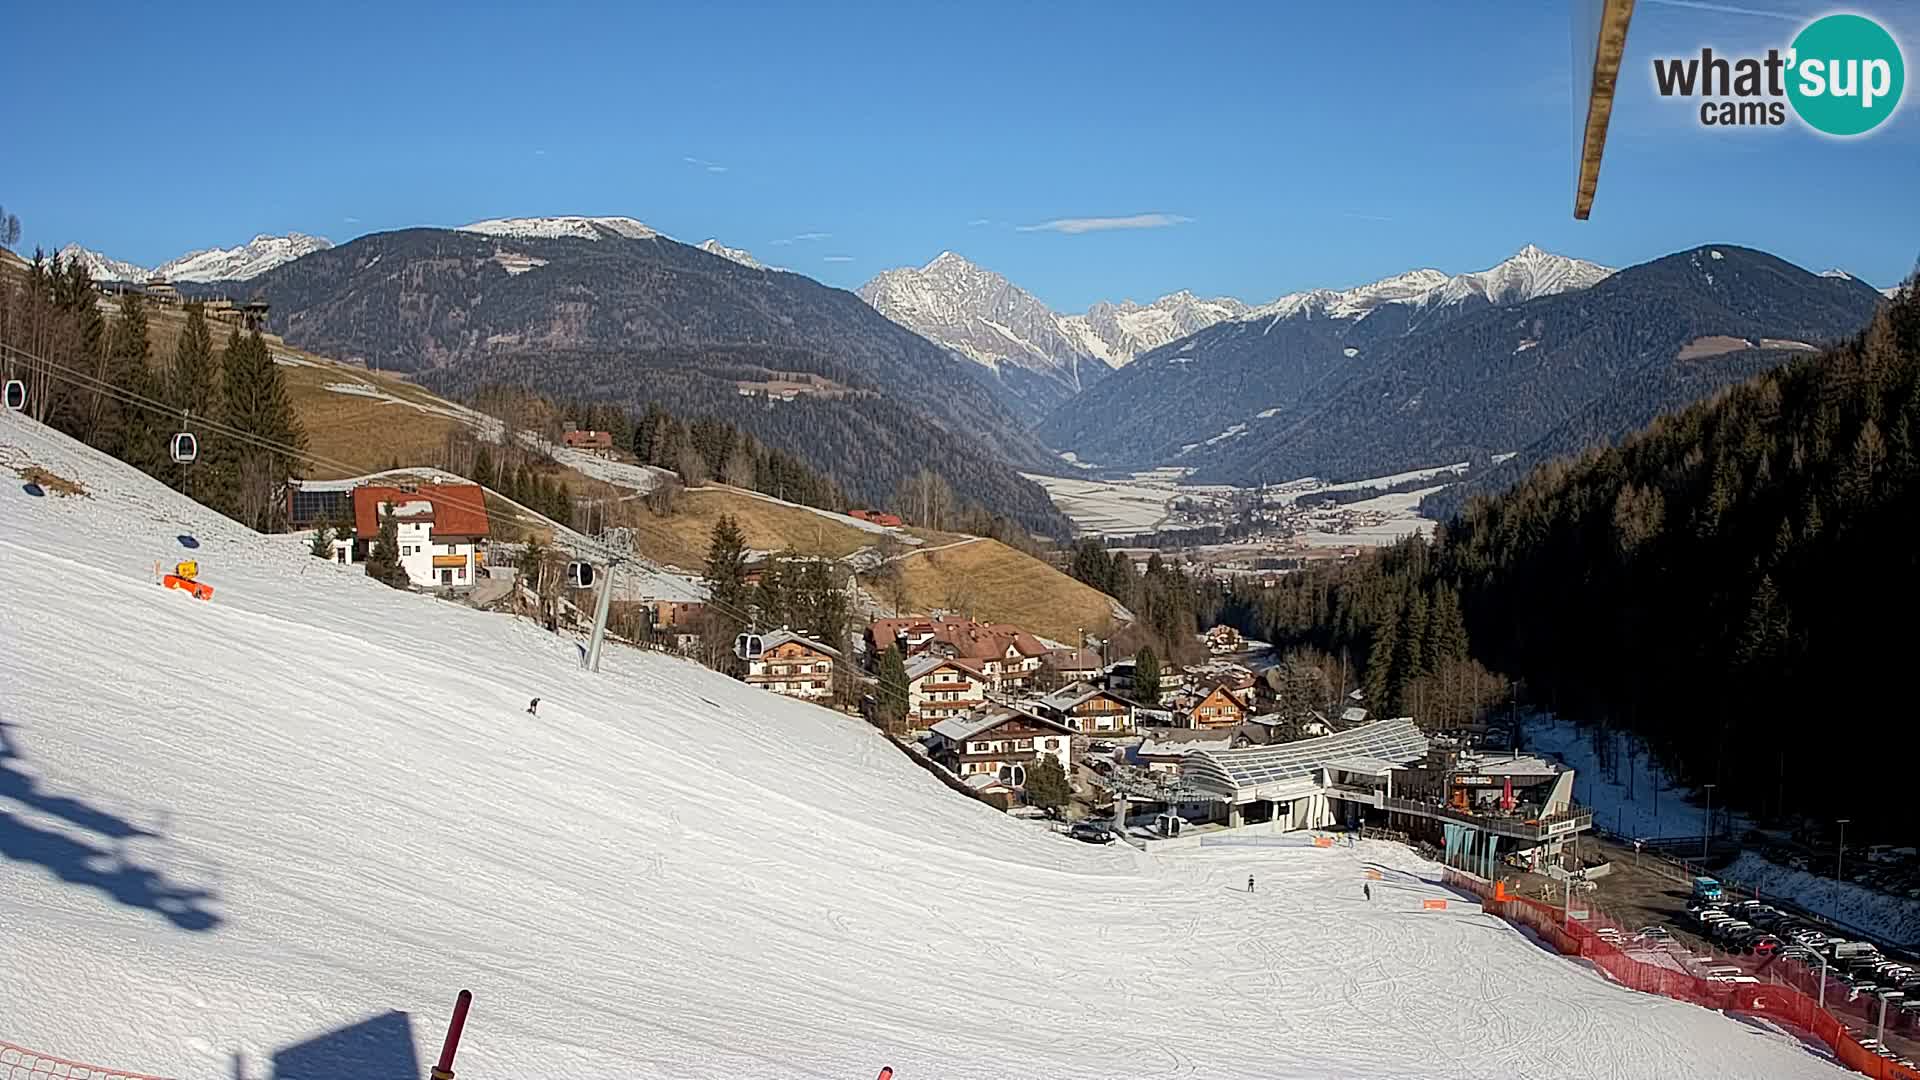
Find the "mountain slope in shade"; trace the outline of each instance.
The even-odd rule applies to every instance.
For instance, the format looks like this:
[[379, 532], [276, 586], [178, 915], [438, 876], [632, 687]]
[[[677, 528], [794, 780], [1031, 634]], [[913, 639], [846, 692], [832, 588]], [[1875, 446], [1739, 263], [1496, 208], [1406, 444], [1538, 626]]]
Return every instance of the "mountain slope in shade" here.
[[[584, 219], [536, 219], [469, 230], [418, 229], [368, 235], [262, 275], [252, 289], [272, 305], [270, 324], [291, 342], [323, 354], [416, 374], [441, 391], [459, 395], [493, 384], [522, 385], [569, 399], [613, 401], [638, 409], [655, 400], [679, 416], [722, 418], [831, 474], [851, 495], [884, 506], [904, 477], [923, 464], [941, 471], [964, 498], [1044, 533], [1060, 533], [1067, 524], [1041, 490], [1014, 469], [1044, 467], [1053, 459], [1016, 416], [975, 380], [978, 368], [892, 322], [854, 295], [799, 275], [751, 268], [630, 224]], [[800, 376], [810, 387], [791, 402], [769, 403], [765, 391]]]
[[754, 258], [751, 253], [743, 249], [728, 247], [716, 239], [710, 238], [698, 245], [699, 250], [727, 259], [740, 265], [755, 269], [765, 269], [764, 265]]
[[1250, 426], [1246, 437], [1195, 451], [1196, 478], [1250, 482], [1263, 475], [1317, 475], [1337, 479], [1384, 475], [1439, 462], [1482, 459], [1513, 450], [1519, 454], [1501, 467], [1510, 475], [1554, 453], [1620, 437], [1665, 409], [1681, 406], [1817, 346], [1856, 333], [1871, 318], [1882, 298], [1858, 280], [1820, 277], [1762, 252], [1720, 244], [1693, 249], [1624, 270], [1589, 288], [1505, 306], [1487, 306], [1433, 328], [1370, 346], [1341, 379], [1327, 379]]
[[[1356, 376], [1374, 352], [1419, 331], [1437, 327], [1497, 304], [1510, 304], [1589, 287], [1613, 272], [1596, 264], [1543, 251], [1530, 244], [1488, 270], [1452, 275], [1430, 268], [1416, 269], [1348, 289], [1317, 288], [1287, 294], [1154, 350], [1045, 419], [1036, 430], [1054, 449], [1073, 452], [1079, 460], [1107, 466], [1148, 467], [1170, 464], [1197, 467], [1247, 438], [1304, 395]], [[1127, 408], [1130, 423], [1115, 426], [1102, 418]]]
[[145, 282], [152, 275], [150, 270], [125, 261], [115, 259], [77, 244], [69, 244], [57, 253], [58, 257], [65, 261], [79, 260], [87, 268], [92, 280], [102, 282]]

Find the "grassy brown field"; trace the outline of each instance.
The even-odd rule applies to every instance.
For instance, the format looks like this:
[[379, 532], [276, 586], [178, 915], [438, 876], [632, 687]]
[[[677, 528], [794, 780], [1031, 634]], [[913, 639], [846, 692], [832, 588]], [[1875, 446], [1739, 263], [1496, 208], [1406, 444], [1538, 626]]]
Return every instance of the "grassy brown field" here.
[[722, 515], [733, 515], [743, 533], [748, 547], [763, 550], [790, 550], [799, 554], [842, 557], [880, 542], [878, 535], [812, 512], [766, 501], [721, 487], [683, 490], [673, 515], [664, 518], [643, 511], [634, 515], [630, 525], [637, 535], [639, 549], [651, 559], [691, 570], [704, 566], [714, 527]]
[[1009, 622], [1035, 633], [1060, 641], [1073, 641], [1077, 631], [1105, 634], [1114, 624], [1110, 598], [1033, 557], [993, 540], [981, 539], [956, 546], [916, 553], [899, 561], [907, 608], [913, 611], [955, 607], [982, 621]]

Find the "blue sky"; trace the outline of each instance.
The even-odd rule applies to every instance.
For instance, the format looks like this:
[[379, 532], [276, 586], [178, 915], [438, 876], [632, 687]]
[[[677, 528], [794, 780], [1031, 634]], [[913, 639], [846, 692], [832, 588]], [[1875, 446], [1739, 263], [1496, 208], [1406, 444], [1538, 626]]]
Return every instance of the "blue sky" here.
[[[1843, 143], [1794, 129], [1706, 133], [1689, 107], [1654, 98], [1650, 57], [1785, 44], [1804, 18], [1829, 9], [1810, 0], [1639, 4], [1594, 219], [1574, 222], [1567, 4], [1520, 0], [1509, 3], [977, 4], [554, 4], [539, 13], [480, 5], [27, 6], [9, 12], [3, 50], [11, 84], [38, 87], [0, 128], [0, 202], [23, 219], [23, 248], [75, 241], [148, 266], [192, 249], [298, 229], [340, 242], [367, 232], [488, 217], [572, 213], [632, 215], [688, 243], [714, 236], [774, 263], [850, 289], [885, 267], [923, 263], [948, 248], [1007, 275], [1059, 309], [1186, 288], [1259, 302], [1302, 287], [1351, 285], [1419, 265], [1460, 272], [1493, 264], [1526, 243], [1621, 266], [1707, 241], [1758, 246], [1815, 270], [1840, 265], [1881, 286], [1905, 276], [1920, 255], [1920, 89], [1875, 135]], [[1883, 20], [1920, 59], [1920, 4], [1873, 0], [1852, 8]], [[1076, 230], [1056, 222], [1131, 217], [1135, 227]]]

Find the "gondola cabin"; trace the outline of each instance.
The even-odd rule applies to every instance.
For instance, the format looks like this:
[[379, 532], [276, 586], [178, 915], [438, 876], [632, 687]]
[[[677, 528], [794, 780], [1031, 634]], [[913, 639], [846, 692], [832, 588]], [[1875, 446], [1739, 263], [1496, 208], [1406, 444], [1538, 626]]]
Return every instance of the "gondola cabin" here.
[[16, 379], [6, 380], [4, 391], [4, 402], [7, 409], [14, 411], [23, 411], [26, 400], [26, 389], [23, 381]]
[[591, 563], [579, 561], [569, 562], [568, 577], [570, 586], [577, 589], [587, 589], [593, 586], [595, 579], [595, 568]]
[[174, 435], [171, 440], [170, 449], [170, 454], [173, 461], [179, 464], [191, 464], [197, 460], [197, 439], [192, 433], [182, 432]]
[[743, 633], [736, 636], [734, 644], [734, 653], [740, 660], [751, 661], [760, 659], [764, 651], [762, 635]]

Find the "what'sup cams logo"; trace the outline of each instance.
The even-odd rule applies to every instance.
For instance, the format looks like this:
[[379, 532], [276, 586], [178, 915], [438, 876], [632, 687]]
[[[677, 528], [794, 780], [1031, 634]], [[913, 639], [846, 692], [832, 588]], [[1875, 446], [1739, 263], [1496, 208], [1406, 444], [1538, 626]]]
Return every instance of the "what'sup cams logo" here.
[[1898, 107], [1904, 88], [1904, 59], [1894, 36], [1873, 20], [1856, 14], [1831, 14], [1804, 26], [1786, 50], [1768, 49], [1764, 56], [1726, 57], [1704, 47], [1698, 56], [1654, 58], [1653, 71], [1657, 92], [1664, 98], [1699, 99], [1700, 124], [1710, 127], [1784, 126], [1791, 110], [1806, 125], [1829, 136], [1861, 136], [1880, 126]]

